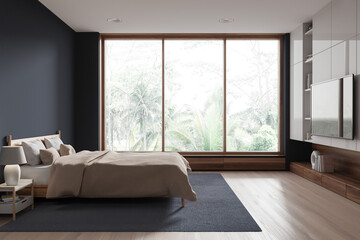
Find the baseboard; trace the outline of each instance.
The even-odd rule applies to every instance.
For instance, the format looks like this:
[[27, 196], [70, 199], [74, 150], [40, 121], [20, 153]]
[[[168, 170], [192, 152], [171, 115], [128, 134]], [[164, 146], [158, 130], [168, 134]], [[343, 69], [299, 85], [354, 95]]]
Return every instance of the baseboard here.
[[186, 156], [185, 158], [189, 161], [190, 165], [193, 170], [217, 170], [221, 171], [226, 170], [286, 170], [285, 157], [240, 157], [200, 157], [192, 156], [190, 157]]

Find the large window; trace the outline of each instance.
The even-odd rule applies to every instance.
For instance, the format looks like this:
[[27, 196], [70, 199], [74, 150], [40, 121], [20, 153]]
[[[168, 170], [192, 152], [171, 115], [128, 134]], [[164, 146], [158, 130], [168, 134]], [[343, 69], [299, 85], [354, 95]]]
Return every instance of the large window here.
[[105, 101], [106, 105], [105, 110], [106, 148], [114, 150], [133, 151], [141, 150], [158, 151], [162, 151], [162, 120], [162, 56], [162, 41], [157, 40], [153, 41], [147, 40], [107, 40], [105, 43]]
[[102, 135], [103, 145], [106, 149], [125, 151], [164, 151], [230, 153], [248, 152], [279, 152], [281, 148], [280, 89], [280, 38], [277, 36], [265, 39], [245, 39], [230, 37], [216, 37], [195, 39], [191, 37], [178, 39], [171, 37], [162, 36], [140, 39], [137, 35], [132, 39], [104, 35], [103, 40], [103, 131]]
[[278, 151], [279, 125], [279, 42], [275, 40], [227, 40], [227, 59], [227, 119], [226, 123], [227, 129], [227, 151], [270, 151], [274, 152]]
[[224, 77], [223, 62], [223, 41], [219, 40], [169, 40], [165, 42], [165, 150], [174, 151], [223, 151], [223, 83]]

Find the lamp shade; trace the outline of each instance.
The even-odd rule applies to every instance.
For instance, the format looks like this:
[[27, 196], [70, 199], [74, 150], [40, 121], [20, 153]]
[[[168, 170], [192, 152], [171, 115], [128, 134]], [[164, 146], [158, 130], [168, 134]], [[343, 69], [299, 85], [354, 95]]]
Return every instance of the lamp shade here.
[[20, 146], [4, 146], [3, 145], [2, 150], [0, 153], [0, 165], [6, 165], [19, 164], [23, 164], [27, 163], [26, 160], [26, 158], [22, 147]]

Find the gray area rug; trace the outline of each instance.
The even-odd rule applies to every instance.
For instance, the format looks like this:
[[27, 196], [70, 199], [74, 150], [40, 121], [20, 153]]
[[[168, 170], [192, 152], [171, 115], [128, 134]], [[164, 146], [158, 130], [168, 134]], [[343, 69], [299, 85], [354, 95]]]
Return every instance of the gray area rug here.
[[181, 198], [154, 198], [132, 199], [80, 199], [76, 198], [49, 200], [35, 200], [35, 209], [19, 215], [15, 222], [10, 222], [0, 228], [0, 232], [120, 232], [260, 232], [260, 228], [234, 193], [220, 174], [190, 174], [189, 178], [192, 185], [197, 194], [198, 200], [194, 202], [186, 201], [186, 208], [181, 208]]

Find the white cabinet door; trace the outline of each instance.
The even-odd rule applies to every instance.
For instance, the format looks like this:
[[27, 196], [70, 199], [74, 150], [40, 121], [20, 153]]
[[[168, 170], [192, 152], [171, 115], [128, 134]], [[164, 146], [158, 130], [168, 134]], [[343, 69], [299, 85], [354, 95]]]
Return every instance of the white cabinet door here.
[[352, 38], [344, 41], [337, 45], [332, 47], [332, 56], [331, 60], [332, 64], [332, 74], [331, 78], [340, 78], [346, 75], [351, 74], [356, 74], [357, 70], [356, 61], [357, 41], [356, 36]]
[[[357, 38], [353, 36], [353, 38], [344, 41], [337, 45], [332, 47], [332, 78], [339, 78], [345, 75], [352, 74], [357, 75], [358, 69], [360, 69], [359, 64], [357, 61], [357, 56], [360, 57], [359, 50], [357, 45], [359, 45]], [[352, 140], [332, 138], [331, 141], [331, 146], [344, 149], [351, 150], [357, 150], [358, 140]], [[355, 105], [354, 103], [355, 111], [355, 120], [359, 119], [359, 103], [358, 105], [359, 100], [357, 96], [359, 92], [359, 87], [360, 87], [357, 83], [359, 77], [355, 77], [354, 87], [355, 87], [354, 91]], [[354, 123], [354, 127], [355, 139], [358, 135], [359, 121]]]
[[317, 13], [314, 15], [313, 20], [313, 53], [314, 55], [323, 51], [331, 47], [331, 3], [330, 3], [322, 9]]
[[290, 42], [291, 40], [290, 47], [290, 53], [291, 51], [290, 62], [291, 66], [302, 61], [303, 59], [303, 26], [301, 23], [301, 25], [292, 32], [291, 31], [290, 38]]
[[[349, 39], [337, 45], [332, 47], [332, 54], [331, 58], [332, 66], [332, 78], [340, 78], [346, 75], [351, 74], [356, 75], [357, 71], [357, 64], [356, 60], [357, 48], [357, 41], [356, 37]], [[331, 142], [331, 146], [351, 150], [356, 151], [356, 140], [352, 140], [332, 138]], [[357, 127], [358, 124], [354, 124], [354, 127]], [[354, 107], [355, 107], [359, 104], [355, 104]], [[354, 97], [356, 98], [357, 93]], [[357, 112], [355, 109], [355, 113]], [[356, 88], [356, 82], [355, 85]], [[356, 89], [355, 92], [356, 94]]]
[[301, 62], [291, 66], [290, 91], [290, 139], [296, 140], [303, 141], [303, 63]]
[[332, 46], [333, 46], [353, 37], [356, 36], [357, 28], [357, 0], [332, 0], [332, 24], [331, 22], [332, 29]]
[[331, 49], [328, 49], [318, 54], [313, 57], [313, 83], [317, 83], [331, 79]]

